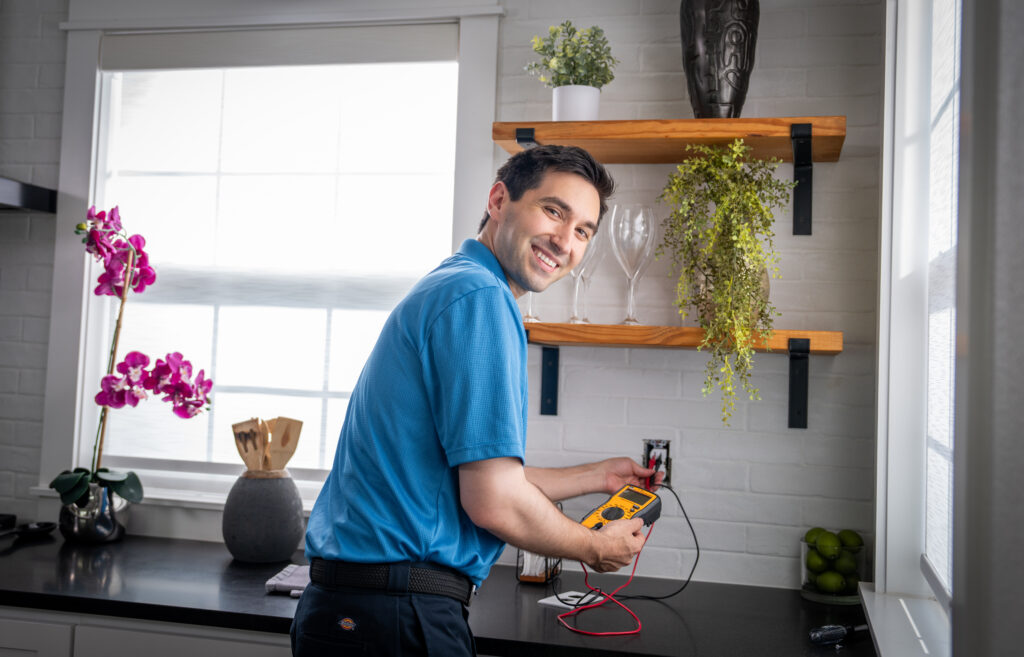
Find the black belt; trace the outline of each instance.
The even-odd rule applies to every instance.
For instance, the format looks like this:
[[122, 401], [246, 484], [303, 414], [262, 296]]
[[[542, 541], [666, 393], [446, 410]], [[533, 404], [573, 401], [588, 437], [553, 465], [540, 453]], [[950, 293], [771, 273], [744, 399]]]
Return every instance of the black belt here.
[[457, 572], [428, 564], [395, 563], [387, 564], [366, 564], [313, 558], [310, 565], [310, 580], [316, 584], [332, 588], [351, 587], [400, 592], [424, 593], [451, 597], [469, 606], [475, 587], [469, 579]]

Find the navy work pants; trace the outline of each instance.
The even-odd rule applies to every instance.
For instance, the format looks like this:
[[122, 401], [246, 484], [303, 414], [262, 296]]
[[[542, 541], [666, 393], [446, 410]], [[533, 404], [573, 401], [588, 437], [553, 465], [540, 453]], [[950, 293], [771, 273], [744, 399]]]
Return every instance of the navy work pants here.
[[472, 657], [476, 654], [474, 640], [468, 624], [468, 609], [454, 598], [438, 595], [343, 587], [330, 588], [311, 583], [305, 589], [299, 602], [291, 629], [291, 644], [293, 657], [310, 657], [370, 655], [377, 657], [431, 656], [444, 657]]

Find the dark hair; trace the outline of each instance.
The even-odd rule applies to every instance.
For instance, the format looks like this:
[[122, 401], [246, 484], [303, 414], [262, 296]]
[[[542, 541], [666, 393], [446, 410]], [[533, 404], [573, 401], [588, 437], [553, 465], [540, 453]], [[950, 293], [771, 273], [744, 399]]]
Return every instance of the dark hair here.
[[[526, 149], [513, 155], [498, 169], [494, 183], [503, 182], [508, 190], [512, 201], [518, 201], [525, 192], [540, 186], [544, 176], [550, 171], [573, 173], [579, 175], [591, 183], [598, 192], [600, 200], [600, 212], [598, 220], [604, 215], [607, 209], [607, 200], [614, 191], [614, 181], [603, 165], [599, 163], [584, 149], [573, 146], [545, 145]], [[483, 230], [489, 218], [489, 214], [485, 212], [478, 230]]]

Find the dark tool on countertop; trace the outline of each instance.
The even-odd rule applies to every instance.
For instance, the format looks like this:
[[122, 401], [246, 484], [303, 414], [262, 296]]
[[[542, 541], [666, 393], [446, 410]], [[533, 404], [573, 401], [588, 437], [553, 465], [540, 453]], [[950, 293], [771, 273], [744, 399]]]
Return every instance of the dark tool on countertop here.
[[607, 522], [620, 519], [627, 519], [637, 517], [642, 519], [645, 525], [650, 525], [660, 517], [661, 503], [657, 494], [632, 485], [626, 485], [614, 494], [605, 502], [587, 514], [581, 522], [585, 526], [594, 529], [600, 529]]
[[809, 637], [811, 642], [818, 645], [828, 645], [837, 644], [857, 632], [868, 630], [868, 625], [839, 625], [831, 624], [811, 629], [809, 633]]
[[56, 528], [56, 523], [52, 522], [36, 522], [19, 525], [14, 528], [0, 533], [0, 538], [12, 536], [20, 538], [30, 536], [38, 536], [48, 534]]

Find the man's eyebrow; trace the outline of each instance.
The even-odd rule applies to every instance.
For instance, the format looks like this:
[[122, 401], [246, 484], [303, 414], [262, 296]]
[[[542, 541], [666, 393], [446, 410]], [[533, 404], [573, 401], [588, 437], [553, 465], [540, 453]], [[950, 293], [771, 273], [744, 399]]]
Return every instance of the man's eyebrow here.
[[547, 196], [539, 199], [540, 202], [545, 203], [551, 203], [557, 205], [564, 211], [571, 212], [572, 209], [564, 200], [557, 196]]

